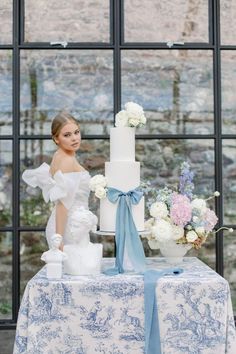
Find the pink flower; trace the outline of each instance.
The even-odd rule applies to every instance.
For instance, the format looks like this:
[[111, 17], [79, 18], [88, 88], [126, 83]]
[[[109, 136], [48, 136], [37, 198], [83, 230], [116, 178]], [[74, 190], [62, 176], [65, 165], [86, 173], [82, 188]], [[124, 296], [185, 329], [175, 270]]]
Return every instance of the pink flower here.
[[203, 218], [204, 220], [204, 227], [206, 231], [212, 231], [218, 220], [218, 219], [214, 211], [213, 211], [208, 208], [207, 208]]
[[190, 201], [187, 196], [174, 193], [172, 197], [172, 204], [170, 208], [170, 217], [173, 223], [179, 226], [184, 227], [184, 225], [191, 220], [192, 214], [192, 209]]

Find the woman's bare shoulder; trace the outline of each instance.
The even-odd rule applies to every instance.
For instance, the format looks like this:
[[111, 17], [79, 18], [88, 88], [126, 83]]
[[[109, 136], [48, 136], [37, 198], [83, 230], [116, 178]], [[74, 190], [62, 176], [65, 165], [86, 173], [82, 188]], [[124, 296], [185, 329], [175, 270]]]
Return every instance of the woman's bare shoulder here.
[[72, 157], [68, 155], [62, 154], [59, 152], [58, 152], [54, 154], [50, 167], [50, 172], [53, 176], [59, 170], [64, 173], [73, 171], [73, 159]]

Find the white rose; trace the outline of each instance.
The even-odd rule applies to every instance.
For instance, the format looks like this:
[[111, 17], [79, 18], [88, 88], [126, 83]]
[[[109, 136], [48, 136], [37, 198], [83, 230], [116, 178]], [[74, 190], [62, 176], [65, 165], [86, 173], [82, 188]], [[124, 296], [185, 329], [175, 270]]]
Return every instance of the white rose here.
[[193, 242], [196, 240], [197, 240], [198, 236], [195, 231], [189, 231], [188, 233], [187, 231], [186, 237], [187, 241], [192, 243]]
[[157, 220], [155, 224], [152, 228], [152, 233], [155, 238], [156, 239], [160, 242], [165, 242], [172, 239], [172, 227], [170, 223], [162, 219], [161, 220]]
[[96, 175], [90, 179], [89, 186], [91, 191], [95, 191], [97, 187], [105, 187], [107, 185], [107, 181], [106, 177], [102, 176], [104, 175], [99, 174], [97, 175]]
[[160, 247], [159, 242], [156, 240], [150, 239], [152, 240], [148, 240], [148, 244], [151, 249], [159, 249]]
[[205, 213], [207, 207], [206, 202], [205, 200], [198, 198], [194, 199], [191, 203], [191, 205], [193, 209], [197, 209], [200, 213], [201, 214]]
[[172, 234], [173, 232], [172, 236], [173, 240], [178, 240], [184, 236], [184, 228], [180, 226], [174, 225], [172, 225]]
[[98, 186], [95, 191], [95, 196], [100, 199], [102, 199], [106, 197], [106, 191], [104, 187]]
[[139, 116], [143, 115], [143, 107], [136, 103], [132, 102], [128, 102], [125, 104], [125, 108], [129, 116]]
[[144, 114], [142, 106], [139, 105], [133, 102], [129, 102], [125, 104], [125, 108], [127, 113], [128, 119], [128, 125], [131, 126], [136, 127], [140, 125], [144, 125], [146, 122], [146, 118]]
[[115, 119], [115, 126], [118, 127], [123, 127], [128, 126], [128, 115], [126, 111], [124, 110], [122, 110], [116, 114]]
[[152, 204], [150, 208], [150, 215], [154, 217], [164, 218], [167, 217], [168, 213], [168, 210], [166, 204], [162, 202], [156, 202]]
[[129, 126], [133, 127], [137, 127], [140, 123], [140, 121], [139, 117], [130, 117], [132, 118], [128, 118], [128, 122]]

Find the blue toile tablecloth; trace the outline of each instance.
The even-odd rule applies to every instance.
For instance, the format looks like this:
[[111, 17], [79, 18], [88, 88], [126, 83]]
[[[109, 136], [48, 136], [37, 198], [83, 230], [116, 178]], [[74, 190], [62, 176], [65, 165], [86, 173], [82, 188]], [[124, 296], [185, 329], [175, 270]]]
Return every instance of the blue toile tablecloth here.
[[[14, 354], [24, 353], [33, 354], [94, 354], [98, 353], [109, 354], [144, 354], [144, 289], [143, 276], [132, 274], [121, 274], [114, 276], [99, 275], [94, 277], [90, 276], [71, 276], [65, 275], [59, 280], [47, 280], [44, 267], [27, 283], [19, 313], [14, 350]], [[158, 299], [158, 311], [160, 326], [161, 345], [163, 354], [236, 354], [236, 341], [235, 328], [228, 282], [196, 258], [186, 258], [178, 267], [183, 268], [184, 272], [177, 276], [167, 276], [160, 279], [156, 288], [156, 292]], [[163, 258], [147, 259], [149, 269], [161, 269], [170, 268]], [[103, 259], [103, 269], [114, 266], [114, 259]]]

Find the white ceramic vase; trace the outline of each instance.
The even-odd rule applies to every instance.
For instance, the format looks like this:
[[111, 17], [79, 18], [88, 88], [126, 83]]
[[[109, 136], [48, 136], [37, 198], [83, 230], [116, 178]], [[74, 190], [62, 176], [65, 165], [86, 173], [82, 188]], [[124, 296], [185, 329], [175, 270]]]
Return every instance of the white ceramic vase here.
[[192, 245], [190, 244], [176, 244], [176, 242], [171, 240], [170, 241], [163, 243], [160, 244], [160, 250], [161, 254], [165, 257], [166, 261], [171, 264], [177, 264], [182, 262], [185, 255], [192, 247]]

